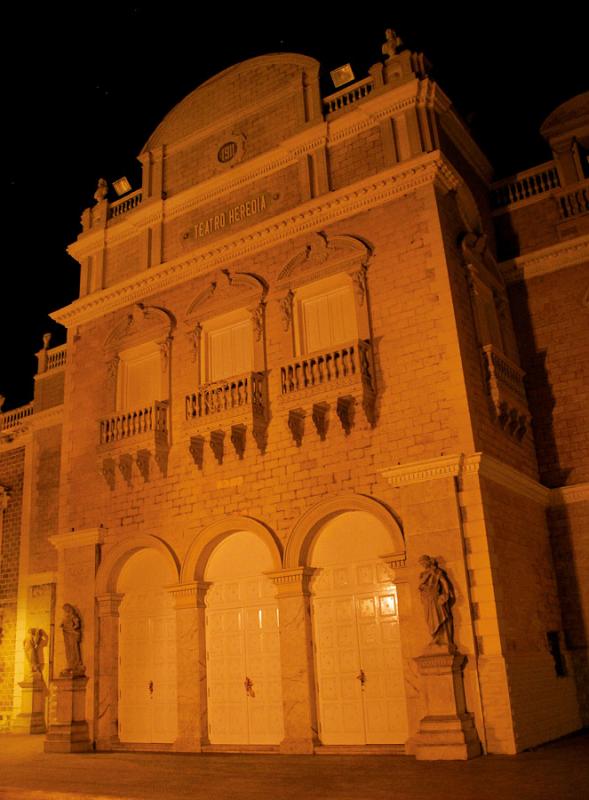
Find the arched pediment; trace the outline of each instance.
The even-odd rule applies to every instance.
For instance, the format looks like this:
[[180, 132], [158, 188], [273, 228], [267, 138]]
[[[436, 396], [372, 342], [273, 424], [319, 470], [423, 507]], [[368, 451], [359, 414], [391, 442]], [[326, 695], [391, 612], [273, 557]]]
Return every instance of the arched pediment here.
[[225, 309], [233, 309], [239, 306], [255, 307], [264, 302], [268, 289], [266, 282], [260, 277], [254, 273], [238, 272], [231, 272], [226, 269], [216, 271], [193, 300], [187, 310], [186, 316], [189, 321], [196, 319], [200, 321]]
[[328, 262], [338, 267], [348, 262], [368, 266], [369, 261], [374, 253], [374, 248], [368, 243], [359, 237], [348, 235], [330, 236], [324, 232], [317, 232], [308, 238], [307, 242], [286, 263], [282, 268], [278, 276], [279, 285], [293, 278], [296, 280], [297, 272], [306, 277], [308, 273], [319, 270]]
[[120, 317], [105, 340], [103, 346], [105, 350], [119, 349], [125, 340], [136, 340], [159, 339], [166, 340], [172, 338], [176, 325], [176, 319], [173, 313], [164, 307], [137, 303], [125, 314]]

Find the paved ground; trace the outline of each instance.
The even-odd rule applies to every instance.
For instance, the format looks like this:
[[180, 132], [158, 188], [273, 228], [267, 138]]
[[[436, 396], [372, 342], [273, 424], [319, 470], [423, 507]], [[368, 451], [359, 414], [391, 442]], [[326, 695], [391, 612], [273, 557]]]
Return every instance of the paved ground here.
[[178, 800], [189, 798], [211, 800], [299, 800], [490, 800], [582, 800], [589, 796], [589, 731], [513, 757], [491, 756], [467, 762], [418, 762], [408, 757], [378, 756], [284, 756], [277, 755], [110, 753], [75, 755], [45, 754], [42, 749], [43, 737], [0, 736], [0, 800]]

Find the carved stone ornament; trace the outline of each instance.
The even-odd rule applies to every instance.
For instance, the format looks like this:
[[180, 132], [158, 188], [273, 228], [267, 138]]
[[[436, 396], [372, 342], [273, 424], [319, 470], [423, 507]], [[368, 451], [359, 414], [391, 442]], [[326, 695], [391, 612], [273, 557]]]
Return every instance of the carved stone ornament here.
[[357, 299], [359, 306], [363, 306], [366, 298], [367, 290], [367, 285], [366, 268], [362, 266], [361, 268], [351, 273], [351, 276]]
[[246, 445], [246, 425], [241, 424], [231, 426], [231, 441], [237, 454], [239, 459], [243, 459]]
[[283, 324], [284, 330], [288, 331], [291, 323], [293, 315], [294, 300], [295, 294], [290, 288], [286, 295], [277, 301], [279, 305]]
[[304, 434], [304, 424], [306, 413], [303, 409], [290, 409], [288, 417], [288, 426], [297, 447], [301, 446]]
[[191, 350], [192, 359], [193, 363], [197, 361], [200, 352], [202, 337], [202, 326], [200, 323], [196, 323], [192, 329], [187, 334]]
[[195, 463], [199, 470], [203, 470], [204, 456], [204, 447], [205, 439], [201, 436], [192, 436], [190, 439], [189, 451]]
[[349, 435], [354, 424], [355, 408], [355, 399], [351, 395], [337, 398], [336, 412], [346, 436]]
[[417, 562], [424, 568], [419, 577], [419, 589], [426, 622], [431, 638], [431, 643], [435, 645], [447, 645], [449, 652], [454, 652], [456, 648], [454, 642], [454, 627], [452, 609], [455, 599], [454, 589], [445, 571], [439, 567], [437, 560], [427, 555], [423, 555]]
[[264, 303], [260, 303], [250, 312], [253, 328], [254, 337], [257, 342], [262, 341], [264, 329]]
[[116, 354], [107, 364], [107, 383], [111, 386], [116, 382], [120, 361], [120, 357]]
[[161, 368], [164, 373], [168, 370], [169, 362], [170, 358], [171, 344], [171, 338], [167, 338], [167, 339], [158, 343], [159, 345], [161, 360]]
[[111, 490], [114, 490], [115, 486], [115, 471], [116, 465], [114, 459], [110, 458], [105, 458], [107, 459], [103, 459], [100, 465], [100, 472], [103, 477]]
[[401, 39], [393, 29], [386, 29], [385, 34], [385, 41], [382, 46], [381, 51], [387, 61], [397, 54], [397, 52], [403, 43]]
[[97, 204], [98, 203], [106, 199], [108, 194], [108, 182], [103, 178], [99, 178], [97, 184], [97, 188], [93, 196]]
[[148, 482], [149, 476], [149, 472], [151, 453], [146, 449], [140, 449], [136, 454], [135, 458], [138, 469], [144, 481]]
[[81, 617], [73, 605], [66, 603], [63, 606], [64, 617], [60, 625], [63, 635], [67, 668], [61, 671], [61, 676], [76, 676], [85, 674], [85, 668], [83, 664], [81, 654], [82, 622]]
[[329, 423], [329, 404], [324, 402], [320, 403], [313, 404], [312, 419], [321, 441], [325, 441]]
[[218, 430], [210, 432], [210, 446], [219, 465], [223, 464], [224, 450], [224, 446], [225, 432], [221, 430]]
[[131, 485], [132, 479], [132, 469], [133, 459], [130, 454], [122, 454], [119, 458], [118, 466], [120, 472], [127, 484]]

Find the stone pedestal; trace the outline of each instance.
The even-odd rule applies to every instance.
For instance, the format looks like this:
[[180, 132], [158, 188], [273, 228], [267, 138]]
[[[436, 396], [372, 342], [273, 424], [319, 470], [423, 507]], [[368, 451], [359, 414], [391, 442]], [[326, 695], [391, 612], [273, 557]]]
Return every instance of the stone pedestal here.
[[21, 711], [14, 720], [11, 731], [15, 733], [36, 734], [46, 733], [45, 714], [45, 685], [42, 676], [38, 673], [34, 673], [32, 676], [19, 683], [22, 691]]
[[44, 747], [45, 752], [86, 752], [92, 750], [92, 743], [89, 736], [88, 724], [85, 718], [85, 696], [88, 679], [85, 675], [73, 676], [66, 676], [62, 675], [52, 681], [50, 699], [50, 719], [49, 728]]
[[423, 655], [415, 659], [421, 679], [427, 713], [421, 720], [414, 741], [416, 759], [424, 760], [463, 760], [472, 758], [481, 754], [481, 746], [474, 724], [473, 715], [466, 711], [462, 672], [466, 658], [458, 652], [450, 652], [447, 646], [430, 645]]

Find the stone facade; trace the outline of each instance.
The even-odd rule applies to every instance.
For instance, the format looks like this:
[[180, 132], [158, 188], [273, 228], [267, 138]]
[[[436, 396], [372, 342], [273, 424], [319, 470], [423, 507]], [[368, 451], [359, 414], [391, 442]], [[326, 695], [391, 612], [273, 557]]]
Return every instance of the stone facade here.
[[[419, 758], [469, 758], [482, 752], [512, 753], [573, 731], [587, 720], [587, 535], [589, 450], [584, 415], [588, 389], [587, 97], [578, 98], [555, 111], [544, 127], [555, 161], [495, 185], [490, 166], [438, 86], [427, 77], [423, 56], [392, 48], [366, 79], [321, 99], [316, 61], [300, 55], [268, 55], [235, 65], [195, 90], [165, 117], [140, 154], [143, 187], [111, 203], [103, 185], [82, 217], [83, 231], [68, 251], [81, 265], [80, 299], [52, 315], [68, 329], [67, 347], [39, 350], [34, 405], [0, 415], [0, 494], [2, 513], [3, 664], [0, 709], [6, 723], [22, 709], [26, 660], [19, 644], [32, 627], [47, 633], [38, 668], [48, 700], [48, 751], [125, 748], [153, 749], [408, 752]], [[83, 672], [73, 665], [59, 626], [64, 603], [80, 615]], [[430, 596], [423, 563], [436, 563]]]

